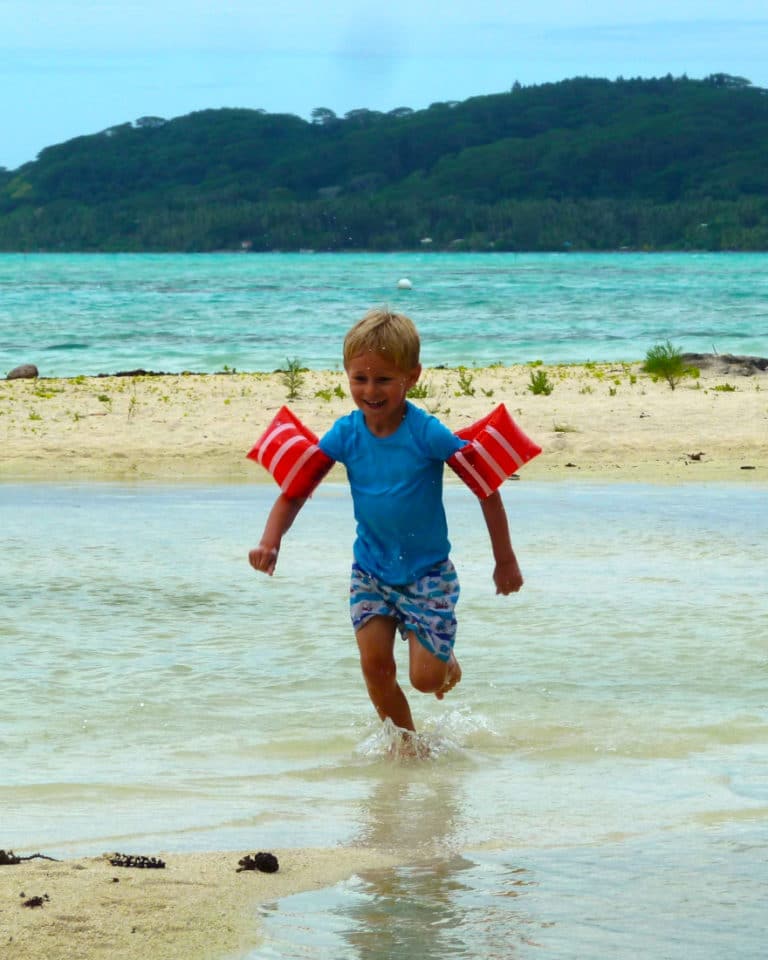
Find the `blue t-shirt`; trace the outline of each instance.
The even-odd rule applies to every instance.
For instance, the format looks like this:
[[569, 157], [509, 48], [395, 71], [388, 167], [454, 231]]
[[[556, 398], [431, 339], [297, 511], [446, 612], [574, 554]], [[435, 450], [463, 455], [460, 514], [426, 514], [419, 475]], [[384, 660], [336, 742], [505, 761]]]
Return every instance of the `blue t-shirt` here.
[[443, 463], [466, 444], [433, 416], [407, 402], [405, 418], [397, 430], [388, 437], [376, 437], [367, 428], [362, 412], [357, 410], [339, 419], [320, 441], [320, 447], [328, 456], [346, 466], [352, 494], [357, 530], [354, 552], [355, 561], [367, 572], [392, 585], [411, 583], [448, 556], [450, 549], [442, 497]]

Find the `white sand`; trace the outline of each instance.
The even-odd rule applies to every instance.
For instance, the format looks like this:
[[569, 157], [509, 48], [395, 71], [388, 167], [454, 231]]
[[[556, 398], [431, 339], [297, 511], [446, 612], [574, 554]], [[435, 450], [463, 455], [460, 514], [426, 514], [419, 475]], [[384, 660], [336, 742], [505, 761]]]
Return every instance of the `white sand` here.
[[[158, 856], [166, 862], [166, 869], [121, 868], [110, 865], [107, 857], [51, 862], [38, 859], [0, 867], [0, 956], [5, 960], [119, 960], [142, 957], [154, 960], [205, 960], [243, 954], [259, 944], [258, 905], [296, 893], [329, 886], [362, 870], [403, 862], [371, 850], [348, 848], [317, 851], [307, 850], [275, 851], [281, 867], [274, 875], [253, 871], [235, 872], [243, 852], [171, 855], [142, 851], [144, 855]], [[48, 896], [41, 907], [24, 907], [25, 900]]]
[[[305, 373], [298, 399], [287, 400], [287, 389], [280, 374], [252, 374], [0, 381], [0, 480], [72, 479], [260, 482], [270, 480], [264, 469], [245, 459], [245, 454], [280, 406], [286, 402], [315, 432], [322, 433], [338, 416], [353, 409], [343, 373]], [[481, 417], [502, 401], [523, 429], [543, 447], [542, 455], [524, 468], [525, 479], [588, 478], [677, 482], [691, 480], [768, 481], [768, 373], [746, 376], [703, 373], [698, 380], [685, 380], [674, 390], [640, 372], [639, 364], [542, 367], [554, 388], [550, 395], [533, 395], [528, 388], [532, 368], [524, 366], [471, 370], [473, 397], [462, 393], [458, 370], [426, 370], [421, 378], [430, 395], [415, 402], [439, 416], [453, 430]]]

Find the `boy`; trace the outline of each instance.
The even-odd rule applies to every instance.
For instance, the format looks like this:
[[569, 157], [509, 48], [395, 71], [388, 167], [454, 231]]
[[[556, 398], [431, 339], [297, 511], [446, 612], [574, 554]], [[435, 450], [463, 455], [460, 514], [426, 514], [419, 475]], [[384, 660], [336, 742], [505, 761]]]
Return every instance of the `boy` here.
[[[396, 629], [409, 644], [409, 679], [415, 689], [441, 698], [461, 680], [461, 669], [453, 652], [456, 624], [454, 610], [459, 594], [458, 576], [448, 556], [450, 547], [442, 498], [443, 464], [466, 443], [436, 419], [408, 402], [405, 396], [421, 376], [419, 336], [410, 318], [380, 308], [368, 312], [348, 333], [344, 342], [344, 365], [356, 411], [338, 420], [318, 444], [327, 456], [346, 465], [357, 524], [350, 594], [351, 614], [368, 694], [381, 720], [389, 718], [402, 731], [415, 731], [410, 705], [397, 681], [394, 647]], [[506, 513], [498, 490], [480, 502], [495, 559], [494, 581], [497, 593], [506, 595], [520, 590], [523, 580], [510, 540]], [[306, 500], [280, 495], [272, 508], [259, 545], [248, 554], [252, 568], [273, 575], [281, 542]]]

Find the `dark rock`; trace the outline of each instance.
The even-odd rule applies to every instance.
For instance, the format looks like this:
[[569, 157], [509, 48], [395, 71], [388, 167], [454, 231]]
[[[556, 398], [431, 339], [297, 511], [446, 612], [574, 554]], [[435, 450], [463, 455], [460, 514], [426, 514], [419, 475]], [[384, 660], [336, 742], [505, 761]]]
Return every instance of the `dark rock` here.
[[158, 858], [153, 857], [129, 855], [119, 853], [115, 853], [109, 860], [110, 865], [120, 867], [146, 869], [164, 869], [166, 865], [164, 861]]
[[716, 373], [749, 376], [768, 371], [768, 358], [749, 356], [740, 356], [729, 354], [711, 354], [683, 353], [682, 358], [687, 365], [709, 370]]
[[[47, 893], [46, 893], [41, 896], [34, 896], [27, 899], [23, 900], [22, 906], [29, 908], [38, 908], [43, 906], [46, 901], [47, 903], [50, 899]], [[24, 897], [23, 893], [19, 896]]]
[[38, 368], [33, 364], [23, 364], [10, 371], [7, 375], [7, 380], [20, 379], [33, 379], [39, 376]]
[[130, 370], [120, 371], [113, 373], [102, 373], [96, 374], [97, 378], [126, 377], [131, 377], [146, 376], [150, 377], [161, 376], [168, 376], [173, 375], [162, 371], [146, 370], [141, 368]]
[[253, 856], [247, 855], [240, 860], [237, 872], [249, 870], [258, 870], [262, 872], [271, 873], [279, 872], [279, 865], [277, 857], [270, 853], [258, 852]]

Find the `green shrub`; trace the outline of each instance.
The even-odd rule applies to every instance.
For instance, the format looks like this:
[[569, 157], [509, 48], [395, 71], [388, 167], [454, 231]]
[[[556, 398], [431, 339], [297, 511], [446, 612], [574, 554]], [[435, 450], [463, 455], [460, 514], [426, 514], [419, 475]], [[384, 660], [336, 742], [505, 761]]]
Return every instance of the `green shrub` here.
[[286, 369], [281, 371], [283, 383], [287, 389], [287, 399], [291, 400], [297, 398], [304, 379], [301, 363], [298, 359], [286, 359]]
[[475, 396], [475, 390], [472, 386], [474, 375], [463, 366], [458, 368], [458, 385], [459, 389], [455, 394], [455, 396]]
[[665, 379], [673, 390], [684, 377], [698, 375], [699, 371], [685, 364], [681, 351], [674, 347], [668, 339], [665, 343], [656, 344], [646, 352], [646, 359], [642, 369], [653, 377]]
[[408, 398], [413, 399], [424, 399], [430, 396], [431, 392], [429, 382], [422, 382], [420, 383], [416, 383], [407, 393]]
[[548, 377], [546, 370], [530, 370], [530, 381], [528, 385], [528, 390], [535, 395], [550, 395], [554, 388]]

